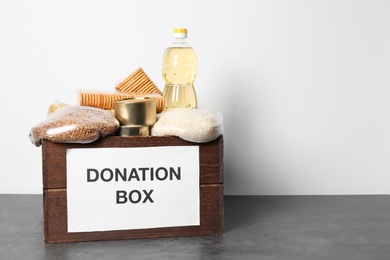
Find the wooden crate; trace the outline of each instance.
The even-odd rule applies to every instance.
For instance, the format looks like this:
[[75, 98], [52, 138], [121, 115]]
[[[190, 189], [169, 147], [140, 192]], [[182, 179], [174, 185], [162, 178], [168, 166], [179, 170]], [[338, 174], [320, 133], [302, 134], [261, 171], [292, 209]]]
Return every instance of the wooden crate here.
[[[143, 238], [168, 237], [177, 236], [191, 236], [213, 234], [219, 234], [223, 232], [224, 220], [224, 202], [223, 198], [224, 192], [223, 175], [224, 171], [223, 156], [223, 136], [211, 142], [201, 144], [188, 142], [176, 137], [127, 137], [111, 136], [99, 140], [93, 143], [87, 144], [62, 144], [43, 141], [42, 146], [43, 194], [44, 224], [44, 241], [48, 243], [122, 239]], [[76, 148], [140, 147], [171, 146], [188, 146], [195, 145], [199, 146], [200, 176], [200, 226], [194, 226], [171, 227], [127, 230], [67, 233], [67, 210], [66, 153], [67, 149]]]

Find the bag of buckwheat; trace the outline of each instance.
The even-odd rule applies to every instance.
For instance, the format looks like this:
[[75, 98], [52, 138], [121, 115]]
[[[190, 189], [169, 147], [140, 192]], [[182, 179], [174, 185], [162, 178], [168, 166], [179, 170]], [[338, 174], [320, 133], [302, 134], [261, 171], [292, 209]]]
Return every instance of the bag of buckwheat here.
[[60, 107], [60, 108], [47, 116], [45, 120], [31, 128], [29, 135], [31, 141], [35, 146], [39, 147], [43, 139], [46, 140], [58, 143], [91, 143], [102, 137], [115, 134], [120, 125], [119, 122], [110, 111], [92, 107], [72, 105]]

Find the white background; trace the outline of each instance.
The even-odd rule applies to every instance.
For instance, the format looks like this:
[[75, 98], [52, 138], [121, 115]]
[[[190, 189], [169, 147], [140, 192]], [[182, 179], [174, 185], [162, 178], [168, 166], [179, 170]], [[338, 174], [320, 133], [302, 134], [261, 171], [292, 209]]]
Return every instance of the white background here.
[[370, 0], [364, 1], [330, 0], [322, 1], [300, 0], [250, 1], [197, 1], [61, 0], [0, 0], [0, 74], [2, 123], [1, 134], [0, 193], [42, 193], [41, 149], [32, 145], [27, 136], [31, 127], [45, 119], [48, 106], [55, 101], [76, 103], [76, 89], [112, 90], [116, 84], [141, 66], [161, 90], [165, 87], [161, 74], [161, 60], [164, 49], [171, 41], [171, 31], [175, 26], [188, 27], [189, 41], [197, 52], [199, 60], [199, 75], [195, 83], [200, 107], [217, 109], [223, 113], [225, 133], [225, 194], [253, 195], [352, 194], [389, 194], [390, 187], [390, 1]]

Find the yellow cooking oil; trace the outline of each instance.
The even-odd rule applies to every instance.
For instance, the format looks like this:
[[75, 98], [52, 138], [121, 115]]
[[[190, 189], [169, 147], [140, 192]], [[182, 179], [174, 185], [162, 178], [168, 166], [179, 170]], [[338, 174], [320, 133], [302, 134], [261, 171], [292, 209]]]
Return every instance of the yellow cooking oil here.
[[197, 99], [194, 84], [195, 79], [198, 73], [198, 65], [197, 56], [194, 50], [187, 42], [187, 30], [183, 28], [175, 28], [173, 35], [173, 42], [165, 51], [163, 56], [162, 71], [163, 77], [166, 83], [163, 93], [164, 105], [164, 110], [170, 110], [174, 108], [197, 108]]

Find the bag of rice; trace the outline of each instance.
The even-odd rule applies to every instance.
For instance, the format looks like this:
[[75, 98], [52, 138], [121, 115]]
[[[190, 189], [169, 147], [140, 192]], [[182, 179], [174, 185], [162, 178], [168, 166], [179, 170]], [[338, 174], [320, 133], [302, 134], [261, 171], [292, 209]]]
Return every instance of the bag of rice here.
[[158, 120], [151, 129], [151, 136], [177, 136], [184, 140], [199, 143], [203, 143], [212, 141], [218, 138], [223, 132], [223, 119], [221, 113], [206, 109], [182, 108], [161, 112], [158, 116]]

